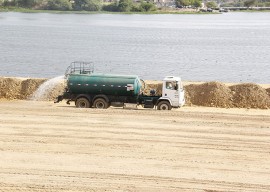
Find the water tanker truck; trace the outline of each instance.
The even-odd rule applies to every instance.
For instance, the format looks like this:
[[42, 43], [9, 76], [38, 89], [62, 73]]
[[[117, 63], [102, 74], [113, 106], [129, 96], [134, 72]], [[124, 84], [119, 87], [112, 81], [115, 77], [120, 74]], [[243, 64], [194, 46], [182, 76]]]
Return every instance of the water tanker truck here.
[[140, 105], [146, 108], [156, 108], [159, 110], [170, 110], [173, 108], [178, 108], [184, 105], [185, 101], [184, 96], [184, 92], [181, 80], [181, 78], [172, 76], [165, 77], [163, 80], [162, 90], [162, 94], [157, 95], [155, 90], [151, 90], [149, 95], [143, 95], [142, 81], [137, 75], [124, 75], [102, 74], [94, 73], [91, 67], [89, 67], [89, 63], [81, 62], [73, 62], [67, 70], [65, 76], [67, 80], [67, 86], [64, 93], [56, 98], [55, 104], [63, 100], [67, 100], [67, 104], [70, 104], [70, 101], [74, 101], [77, 108], [94, 108], [105, 109], [111, 106], [118, 107], [123, 107], [129, 104]]

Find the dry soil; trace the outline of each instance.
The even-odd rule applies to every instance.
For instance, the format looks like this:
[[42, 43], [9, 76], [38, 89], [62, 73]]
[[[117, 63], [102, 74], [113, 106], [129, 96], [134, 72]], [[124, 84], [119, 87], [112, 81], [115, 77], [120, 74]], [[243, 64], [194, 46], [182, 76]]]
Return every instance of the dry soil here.
[[147, 191], [211, 192], [270, 192], [270, 110], [240, 109], [228, 109], [201, 107], [185, 107], [177, 110], [167, 111], [146, 110], [144, 109], [132, 110], [117, 108], [110, 108], [106, 110], [88, 109], [79, 109], [64, 103], [54, 104], [52, 102], [12, 101], [1, 100], [0, 109], [0, 192], [7, 192], [15, 191], [26, 192], [55, 191], [59, 192], [76, 191]]

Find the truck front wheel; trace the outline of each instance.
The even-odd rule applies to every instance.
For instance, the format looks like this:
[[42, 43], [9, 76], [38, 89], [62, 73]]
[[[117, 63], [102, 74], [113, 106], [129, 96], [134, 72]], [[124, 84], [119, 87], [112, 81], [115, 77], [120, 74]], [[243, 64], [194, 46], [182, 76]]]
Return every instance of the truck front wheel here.
[[95, 100], [93, 105], [95, 108], [102, 109], [106, 109], [110, 106], [109, 105], [106, 101], [106, 100], [102, 98], [99, 98]]
[[171, 110], [172, 107], [171, 106], [169, 102], [167, 101], [160, 101], [157, 106], [157, 109], [160, 110]]
[[80, 98], [76, 100], [76, 107], [79, 108], [89, 108], [90, 107], [90, 103], [88, 99], [84, 98]]

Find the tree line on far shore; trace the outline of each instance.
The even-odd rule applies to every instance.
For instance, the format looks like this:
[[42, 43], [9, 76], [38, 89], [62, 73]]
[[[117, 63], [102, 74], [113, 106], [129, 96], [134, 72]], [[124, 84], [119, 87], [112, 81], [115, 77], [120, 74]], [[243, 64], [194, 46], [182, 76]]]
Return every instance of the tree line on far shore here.
[[[47, 10], [72, 11], [98, 11], [121, 12], [150, 12], [158, 10], [156, 3], [155, 5], [154, 0], [140, 0], [139, 2], [135, 2], [132, 0], [113, 0], [113, 2], [103, 2], [103, 0], [0, 0], [0, 7], [18, 7], [30, 9]], [[191, 8], [199, 10], [200, 7], [202, 7], [202, 3], [204, 2], [207, 8], [229, 7], [270, 7], [270, 0], [236, 0], [232, 1], [224, 0], [218, 5], [217, 0], [175, 0], [175, 4], [170, 7], [181, 8]]]
[[233, 1], [224, 1], [222, 4], [223, 7], [248, 7], [246, 8], [255, 7], [270, 7], [270, 0], [235, 0]]
[[155, 5], [152, 1], [143, 1], [143, 0], [137, 3], [135, 3], [131, 0], [120, 0], [109, 3], [105, 3], [104, 4], [102, 0], [0, 0], [0, 6], [5, 7], [19, 7], [31, 9], [48, 10], [72, 11], [100, 11], [123, 12], [145, 12], [154, 11], [157, 9]]

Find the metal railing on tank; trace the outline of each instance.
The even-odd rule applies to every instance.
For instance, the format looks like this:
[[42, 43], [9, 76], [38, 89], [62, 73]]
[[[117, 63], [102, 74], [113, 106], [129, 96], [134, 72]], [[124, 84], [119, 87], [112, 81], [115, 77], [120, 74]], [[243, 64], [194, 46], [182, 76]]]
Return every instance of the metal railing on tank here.
[[67, 69], [65, 73], [65, 77], [66, 77], [71, 74], [90, 74], [94, 72], [94, 64], [91, 62], [75, 61], [70, 64], [70, 65]]

